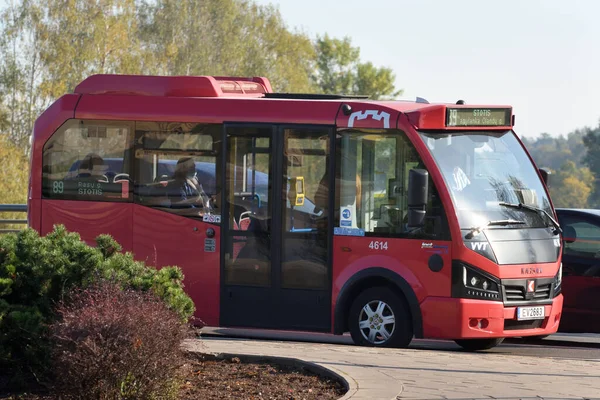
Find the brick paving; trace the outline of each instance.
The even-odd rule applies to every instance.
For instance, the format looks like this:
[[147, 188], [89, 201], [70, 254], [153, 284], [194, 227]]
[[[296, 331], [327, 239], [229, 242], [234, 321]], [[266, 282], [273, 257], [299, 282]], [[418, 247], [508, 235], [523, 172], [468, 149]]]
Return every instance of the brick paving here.
[[465, 400], [470, 399], [493, 399], [554, 400], [589, 399], [600, 400], [600, 359], [579, 359], [536, 357], [490, 353], [474, 353], [404, 349], [381, 349], [318, 343], [305, 343], [204, 337], [200, 339], [187, 341], [185, 345], [190, 350], [212, 353], [224, 353], [294, 358], [320, 365], [341, 375], [349, 382], [351, 390], [342, 398], [351, 400], [366, 399], [428, 400], [439, 399]]

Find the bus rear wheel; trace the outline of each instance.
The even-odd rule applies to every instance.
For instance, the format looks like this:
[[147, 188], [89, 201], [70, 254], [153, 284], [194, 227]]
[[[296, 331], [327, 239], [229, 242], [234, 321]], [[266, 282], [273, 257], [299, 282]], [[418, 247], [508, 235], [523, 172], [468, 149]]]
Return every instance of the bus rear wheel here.
[[503, 338], [493, 338], [491, 339], [465, 339], [455, 340], [456, 343], [464, 349], [470, 351], [476, 351], [487, 350], [497, 346], [503, 341]]
[[355, 344], [364, 346], [383, 347], [408, 347], [413, 337], [413, 331], [411, 314], [406, 304], [405, 300], [386, 287], [374, 287], [365, 290], [356, 298], [349, 310], [349, 327], [352, 338]]

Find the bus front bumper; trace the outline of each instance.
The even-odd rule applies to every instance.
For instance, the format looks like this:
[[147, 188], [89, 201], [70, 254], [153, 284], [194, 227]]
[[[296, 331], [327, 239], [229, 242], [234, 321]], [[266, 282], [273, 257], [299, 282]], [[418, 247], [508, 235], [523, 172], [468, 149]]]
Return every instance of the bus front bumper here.
[[[421, 305], [423, 321], [423, 332], [425, 338], [453, 339], [474, 338], [492, 338], [549, 335], [557, 332], [561, 316], [563, 304], [563, 297], [562, 293], [553, 299], [552, 304], [540, 305], [506, 306], [501, 302], [465, 299], [431, 297], [426, 299]], [[517, 308], [544, 307], [544, 317], [539, 319], [517, 319]]]

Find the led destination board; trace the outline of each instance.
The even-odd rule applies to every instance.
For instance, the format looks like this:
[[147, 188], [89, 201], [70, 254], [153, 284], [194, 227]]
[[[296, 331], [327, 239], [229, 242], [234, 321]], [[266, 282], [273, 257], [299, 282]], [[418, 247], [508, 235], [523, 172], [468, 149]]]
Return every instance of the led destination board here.
[[447, 108], [446, 113], [446, 126], [450, 127], [469, 126], [511, 126], [511, 108]]

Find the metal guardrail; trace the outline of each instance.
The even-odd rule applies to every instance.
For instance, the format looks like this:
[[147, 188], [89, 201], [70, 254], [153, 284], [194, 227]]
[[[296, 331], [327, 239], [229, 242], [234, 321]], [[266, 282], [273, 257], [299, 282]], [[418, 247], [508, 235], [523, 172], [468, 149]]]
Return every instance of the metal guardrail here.
[[[0, 219], [0, 233], [6, 233], [19, 232], [19, 229], [11, 229], [1, 228], [2, 226], [15, 224], [20, 225], [27, 225], [27, 219]], [[0, 212], [23, 213], [27, 212], [27, 204], [0, 204]]]

